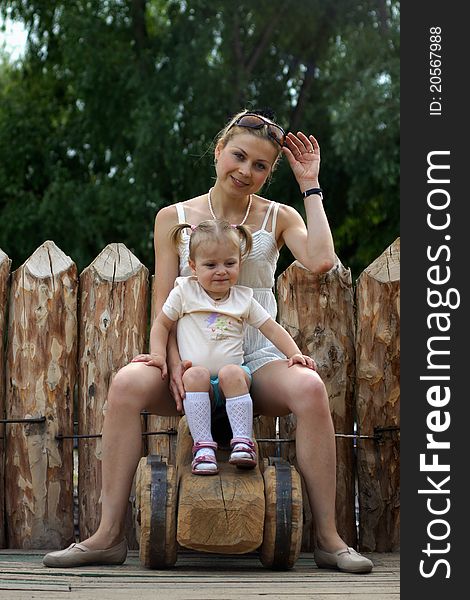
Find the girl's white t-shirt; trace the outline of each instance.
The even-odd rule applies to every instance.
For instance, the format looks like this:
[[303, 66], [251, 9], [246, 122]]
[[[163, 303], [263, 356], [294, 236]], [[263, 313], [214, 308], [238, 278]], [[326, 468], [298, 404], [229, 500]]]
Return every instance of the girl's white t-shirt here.
[[195, 277], [177, 277], [175, 284], [162, 308], [165, 315], [172, 321], [177, 321], [177, 339], [181, 360], [190, 360], [194, 366], [204, 366], [211, 372], [211, 376], [216, 376], [221, 367], [230, 364], [242, 365], [244, 352], [243, 345], [244, 330], [246, 323], [258, 329], [272, 316], [253, 298], [253, 290], [248, 287], [237, 285], [230, 288], [229, 295], [224, 301], [216, 301], [207, 294]]

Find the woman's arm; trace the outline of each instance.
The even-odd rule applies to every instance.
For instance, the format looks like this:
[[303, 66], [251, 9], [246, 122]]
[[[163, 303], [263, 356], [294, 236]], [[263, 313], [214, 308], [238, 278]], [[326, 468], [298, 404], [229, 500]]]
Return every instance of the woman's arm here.
[[[171, 245], [169, 234], [172, 227], [177, 224], [176, 206], [172, 205], [161, 209], [156, 215], [154, 232], [155, 264], [154, 307], [154, 315], [159, 313], [168, 295], [174, 286], [175, 280], [179, 273], [179, 259], [176, 249]], [[181, 412], [183, 408], [182, 401], [185, 393], [182, 381], [182, 375], [185, 369], [192, 365], [188, 361], [182, 362], [179, 354], [176, 340], [175, 327], [173, 326], [168, 338], [166, 361], [170, 375], [169, 388], [176, 404], [177, 410]], [[153, 352], [154, 325], [152, 325], [150, 337], [150, 352]]]
[[167, 297], [174, 286], [175, 280], [179, 273], [179, 261], [176, 249], [172, 247], [170, 242], [169, 233], [171, 229], [177, 222], [175, 206], [170, 206], [161, 209], [157, 214], [155, 219], [154, 236], [155, 262], [154, 303], [154, 314], [158, 315]]
[[[294, 256], [298, 260], [308, 269], [317, 273], [326, 272], [335, 265], [335, 256], [333, 239], [321, 197], [317, 194], [313, 194], [304, 199], [307, 223], [306, 227], [301, 215], [293, 208], [285, 205], [281, 207], [279, 218], [279, 224], [282, 242], [286, 244]], [[299, 194], [309, 189], [319, 187], [320, 150], [317, 140], [312, 136], [307, 137], [300, 131], [296, 136], [289, 132], [286, 141], [286, 145], [283, 150], [299, 186]]]

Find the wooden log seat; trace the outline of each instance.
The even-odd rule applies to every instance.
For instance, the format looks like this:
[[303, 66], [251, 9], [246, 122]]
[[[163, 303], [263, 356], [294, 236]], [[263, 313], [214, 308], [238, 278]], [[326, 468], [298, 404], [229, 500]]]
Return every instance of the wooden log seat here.
[[190, 549], [216, 553], [230, 553], [239, 554], [256, 550], [262, 544], [265, 506], [263, 477], [258, 466], [251, 470], [241, 470], [228, 463], [228, 459], [230, 451], [228, 447], [219, 445], [217, 452], [219, 471], [218, 475], [200, 476], [191, 474], [192, 448], [193, 443], [185, 417], [179, 423], [176, 460], [179, 488], [177, 527], [177, 540], [180, 545]]
[[[176, 467], [168, 463], [167, 459], [157, 455], [142, 458], [138, 467], [136, 479], [136, 516], [140, 546], [140, 557], [143, 565], [150, 568], [163, 568], [173, 566], [177, 559], [177, 544], [192, 550], [226, 554], [241, 554], [259, 550], [261, 563], [268, 568], [285, 569], [293, 567], [299, 555], [302, 536], [302, 494], [300, 477], [294, 466], [279, 458], [264, 459], [262, 474], [258, 464], [253, 470], [238, 469], [228, 462], [230, 449], [226, 442], [220, 442], [217, 454], [219, 469], [218, 475], [198, 476], [191, 473], [192, 449], [193, 443], [186, 420], [184, 416], [179, 423], [177, 444]], [[226, 430], [222, 439], [226, 439]]]

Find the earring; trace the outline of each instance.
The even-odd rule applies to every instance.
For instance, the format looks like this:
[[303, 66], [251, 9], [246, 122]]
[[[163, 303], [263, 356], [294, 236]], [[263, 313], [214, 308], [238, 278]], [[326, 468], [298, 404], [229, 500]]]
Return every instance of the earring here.
[[218, 162], [217, 158], [214, 158], [214, 166], [217, 166]]

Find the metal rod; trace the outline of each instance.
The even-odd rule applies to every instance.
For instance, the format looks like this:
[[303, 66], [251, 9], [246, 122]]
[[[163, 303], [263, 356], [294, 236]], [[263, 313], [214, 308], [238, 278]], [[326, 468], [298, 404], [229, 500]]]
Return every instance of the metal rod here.
[[339, 433], [335, 434], [335, 437], [347, 438], [356, 439], [372, 439], [376, 440], [380, 436], [374, 435], [370, 435], [350, 434], [346, 434]]
[[[56, 440], [80, 440], [88, 438], [101, 438], [101, 433], [83, 433], [85, 434], [63, 435], [56, 435]], [[382, 437], [380, 434], [374, 435], [360, 435], [356, 433], [335, 433], [335, 437], [365, 440], [378, 440]], [[260, 444], [290, 444], [295, 442], [295, 439], [287, 438], [257, 438], [256, 441]], [[155, 435], [177, 435], [177, 429], [167, 429], [163, 431], [146, 431], [142, 432], [142, 436]], [[397, 427], [377, 429], [375, 431], [394, 431], [400, 429]]]
[[[336, 433], [335, 437], [347, 438], [358, 439], [372, 439], [374, 440], [379, 439], [380, 435], [370, 435], [350, 434]], [[296, 441], [295, 439], [278, 438], [258, 438], [255, 440], [259, 443], [292, 443]]]
[[295, 439], [279, 438], [256, 438], [256, 442], [261, 443], [288, 443], [295, 442]]
[[0, 419], [0, 423], [4, 424], [17, 423], [42, 423], [46, 421], [46, 417], [42, 416], [44, 417], [36, 417], [16, 419]]
[[94, 438], [98, 438], [102, 437], [102, 434], [81, 434], [67, 435], [57, 434], [59, 435], [55, 436], [57, 440], [70, 439], [79, 439]]
[[386, 426], [382, 427], [375, 427], [374, 430], [376, 432], [387, 432], [400, 431], [400, 427], [398, 426]]
[[[102, 434], [80, 434], [66, 435], [58, 434], [55, 438], [59, 440], [68, 439], [81, 439], [94, 438], [98, 438], [102, 437]], [[166, 434], [171, 435], [176, 435], [177, 431], [173, 429], [169, 430], [145, 432], [142, 432], [142, 436], [158, 435], [162, 435]]]

